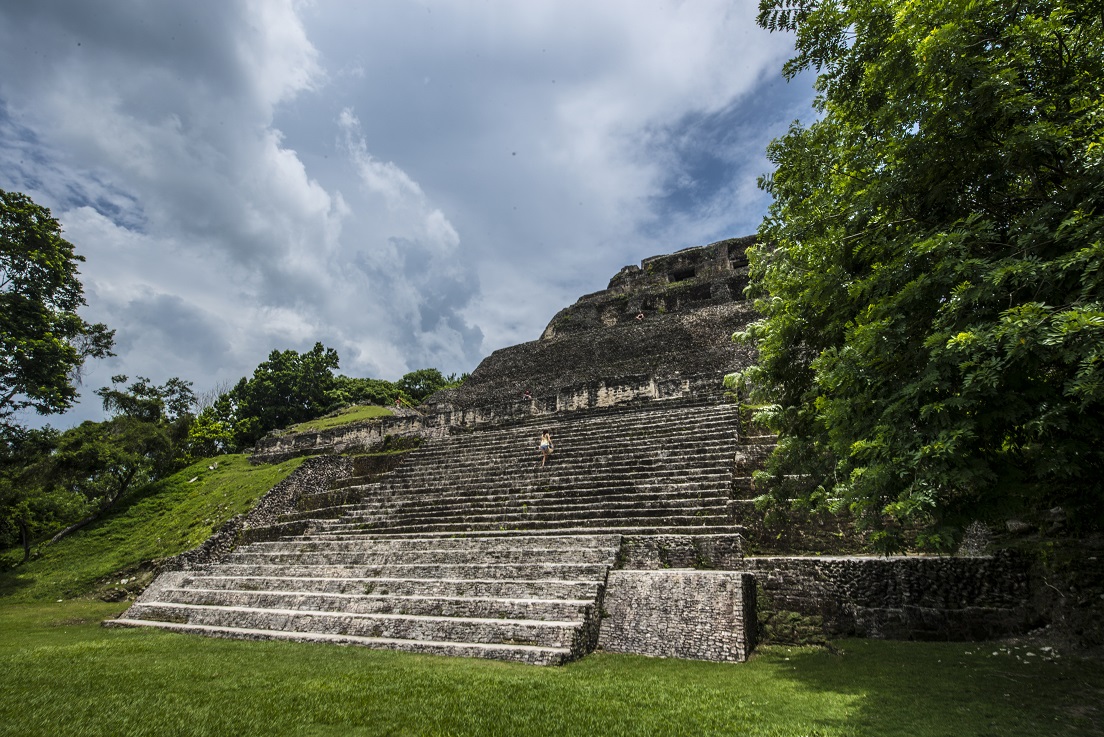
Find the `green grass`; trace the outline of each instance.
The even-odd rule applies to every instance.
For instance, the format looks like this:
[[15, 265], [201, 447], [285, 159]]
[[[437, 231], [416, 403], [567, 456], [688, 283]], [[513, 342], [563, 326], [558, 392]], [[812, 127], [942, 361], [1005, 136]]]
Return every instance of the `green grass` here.
[[[0, 574], [0, 594], [6, 602], [54, 600], [91, 595], [110, 587], [134, 590], [149, 580], [150, 572], [135, 570], [144, 562], [177, 554], [196, 547], [233, 516], [249, 510], [262, 495], [296, 468], [303, 460], [298, 458], [278, 465], [251, 465], [243, 454], [205, 460], [133, 494], [103, 519], [53, 545], [39, 545], [36, 557], [27, 563]], [[11, 550], [7, 556], [10, 560], [17, 553]]]
[[431, 657], [327, 645], [221, 640], [141, 629], [106, 629], [98, 622], [119, 615], [129, 603], [105, 603], [91, 597], [132, 577], [143, 562], [194, 547], [230, 517], [242, 511], [298, 465], [299, 459], [276, 466], [252, 466], [240, 455], [200, 463], [140, 493], [103, 521], [51, 547], [31, 563], [0, 576], [0, 736], [193, 735], [746, 735], [768, 737], [1098, 736], [1104, 732], [1104, 668], [1099, 661], [1050, 657], [1046, 651], [1026, 645], [844, 641], [837, 655], [822, 649], [765, 647], [747, 664], [720, 664], [599, 654], [562, 668], [541, 668], [488, 661]]
[[393, 415], [392, 411], [385, 407], [370, 405], [356, 405], [317, 419], [297, 424], [288, 428], [283, 432], [290, 433], [314, 432], [372, 419], [376, 419]]
[[598, 654], [562, 668], [543, 668], [476, 660], [441, 658], [323, 645], [222, 640], [144, 630], [104, 629], [96, 623], [123, 607], [90, 601], [0, 606], [0, 669], [6, 676], [0, 695], [0, 735], [438, 735], [694, 735], [931, 737], [940, 736], [1100, 735], [1104, 725], [1104, 668], [1097, 662], [1066, 658], [1047, 660], [1008, 646], [844, 641], [841, 655], [814, 649], [765, 647], [747, 664], [719, 664]]

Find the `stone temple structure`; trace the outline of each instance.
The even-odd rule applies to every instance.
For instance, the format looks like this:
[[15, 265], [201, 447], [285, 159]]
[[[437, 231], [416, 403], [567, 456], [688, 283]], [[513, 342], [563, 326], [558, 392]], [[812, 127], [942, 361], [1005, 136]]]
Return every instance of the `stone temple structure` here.
[[[1027, 576], [1010, 560], [749, 555], [745, 532], [757, 522], [750, 476], [774, 441], [743, 420], [739, 405], [723, 390], [723, 377], [752, 359], [729, 338], [756, 316], [744, 297], [749, 237], [657, 256], [621, 270], [601, 292], [584, 296], [554, 317], [538, 340], [493, 352], [461, 387], [435, 394], [416, 413], [317, 433], [269, 437], [255, 448], [257, 461], [316, 455], [245, 517], [236, 519], [198, 550], [174, 559], [126, 614], [109, 624], [158, 627], [217, 636], [320, 641], [543, 664], [564, 663], [598, 649], [657, 656], [740, 661], [755, 647], [757, 622], [792, 614], [832, 635], [914, 638], [980, 638], [1017, 632], [1029, 625], [1023, 605]], [[543, 468], [535, 448], [542, 430], [552, 432], [556, 452]]]

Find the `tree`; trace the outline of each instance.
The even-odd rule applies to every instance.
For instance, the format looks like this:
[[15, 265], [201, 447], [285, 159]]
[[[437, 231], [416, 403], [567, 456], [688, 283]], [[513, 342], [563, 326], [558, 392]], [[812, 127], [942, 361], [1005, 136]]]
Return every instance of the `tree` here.
[[920, 544], [945, 549], [965, 522], [1061, 506], [1084, 526], [1099, 526], [1104, 506], [1104, 36], [1104, 4], [1099, 0], [933, 0], [762, 0], [759, 21], [766, 29], [796, 32], [796, 56], [783, 67], [787, 76], [816, 69], [820, 119], [806, 127], [796, 123], [767, 149], [776, 171], [760, 183], [774, 198], [751, 254], [751, 293], [764, 317], [736, 338], [758, 346], [759, 363], [736, 378], [780, 442], [759, 482], [766, 486], [765, 503], [797, 503], [850, 510], [883, 551], [899, 547], [908, 529]]
[[400, 391], [395, 383], [381, 379], [347, 377], [339, 374], [336, 378], [336, 384], [331, 396], [341, 404], [372, 404], [384, 406], [391, 405], [399, 395]]
[[94, 392], [103, 399], [104, 410], [113, 416], [103, 423], [86, 422], [63, 433], [49, 457], [44, 463], [46, 487], [55, 491], [72, 493], [84, 501], [87, 510], [79, 519], [50, 538], [54, 542], [94, 521], [111, 509], [133, 489], [160, 479], [181, 467], [186, 459], [188, 434], [194, 418], [191, 412], [196, 400], [190, 382], [174, 377], [162, 385], [155, 385], [148, 378], [139, 377], [127, 387], [122, 386], [129, 378], [125, 375], [112, 376], [112, 386], [99, 388]]
[[187, 456], [192, 459], [207, 458], [231, 451], [236, 448], [232, 422], [220, 414], [217, 404], [203, 409], [189, 428], [187, 442]]
[[243, 379], [227, 394], [221, 408], [216, 415], [232, 424], [236, 445], [240, 448], [251, 446], [261, 437], [271, 430], [319, 417], [336, 406], [332, 393], [337, 383], [333, 371], [339, 364], [338, 353], [319, 342], [309, 352], [299, 353], [293, 350], [272, 351], [267, 360], [258, 366], [251, 379]]
[[457, 386], [466, 379], [467, 375], [459, 376], [452, 374], [446, 377], [437, 368], [427, 368], [413, 371], [406, 374], [396, 383], [396, 387], [409, 397], [413, 402], [418, 403], [422, 401], [432, 394], [443, 389]]
[[114, 417], [124, 416], [142, 422], [160, 425], [167, 434], [172, 448], [170, 465], [180, 465], [191, 457], [188, 448], [190, 431], [197, 417], [192, 413], [198, 401], [189, 381], [173, 376], [162, 385], [155, 385], [148, 378], [140, 376], [126, 388], [120, 386], [129, 380], [126, 375], [112, 376], [112, 387], [103, 387], [93, 392], [102, 398], [104, 410]]
[[85, 259], [75, 253], [74, 246], [61, 237], [61, 227], [47, 209], [36, 204], [23, 194], [0, 191], [0, 424], [9, 428], [17, 424], [14, 415], [29, 406], [41, 414], [64, 412], [78, 396], [74, 385], [85, 360], [110, 356], [114, 333], [101, 323], [89, 324], [77, 315], [76, 310], [85, 304], [82, 286], [78, 278], [77, 263]]
[[82, 518], [54, 535], [50, 542], [55, 542], [90, 523], [109, 511], [133, 489], [156, 480], [173, 470], [173, 444], [167, 423], [149, 421], [125, 415], [120, 415], [104, 422], [86, 422], [63, 433], [49, 461], [48, 481], [52, 486], [77, 494], [86, 501], [90, 511]]
[[0, 433], [0, 547], [18, 544], [23, 548], [23, 563], [30, 559], [32, 543], [41, 536], [84, 514], [86, 507], [83, 499], [43, 482], [42, 474], [48, 459], [58, 442], [58, 433], [51, 428], [39, 429], [13, 428]]
[[103, 387], [93, 392], [102, 398], [104, 410], [115, 416], [122, 415], [149, 422], [158, 422], [163, 421], [172, 424], [188, 417], [196, 403], [196, 396], [192, 388], [192, 382], [175, 377], [171, 378], [163, 385], [154, 385], [148, 378], [139, 376], [128, 388], [119, 387], [129, 380], [127, 375], [116, 375], [111, 378], [112, 387]]

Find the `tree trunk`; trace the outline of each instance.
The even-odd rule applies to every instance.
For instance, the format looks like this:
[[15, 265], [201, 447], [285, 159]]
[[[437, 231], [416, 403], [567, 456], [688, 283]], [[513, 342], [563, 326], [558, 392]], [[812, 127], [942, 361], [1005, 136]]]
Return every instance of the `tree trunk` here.
[[24, 551], [24, 555], [20, 564], [24, 564], [29, 560], [31, 552], [31, 539], [28, 525], [25, 519], [19, 518], [18, 523], [20, 530], [22, 543]]
[[122, 498], [129, 486], [130, 481], [134, 478], [134, 471], [127, 475], [126, 479], [121, 482], [119, 491], [104, 505], [96, 511], [59, 532], [50, 539], [49, 543], [53, 544], [97, 519], [112, 508], [118, 500]]
[[49, 541], [50, 544], [54, 544], [68, 535], [82, 528], [88, 524], [94, 521], [99, 517], [103, 510], [99, 510], [71, 525], [65, 528], [55, 535]]

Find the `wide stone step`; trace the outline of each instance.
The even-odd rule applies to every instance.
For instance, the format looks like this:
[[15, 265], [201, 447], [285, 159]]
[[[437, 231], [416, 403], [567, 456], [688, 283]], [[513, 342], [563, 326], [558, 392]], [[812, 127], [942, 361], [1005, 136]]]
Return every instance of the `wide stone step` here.
[[391, 478], [364, 486], [350, 487], [363, 498], [380, 493], [399, 493], [410, 490], [439, 489], [477, 485], [496, 487], [555, 485], [589, 487], [634, 484], [654, 485], [661, 483], [716, 480], [733, 472], [735, 465], [732, 454], [727, 454], [722, 458], [712, 460], [682, 461], [649, 468], [636, 464], [629, 464], [622, 468], [579, 468], [554, 455], [543, 467], [536, 457], [522, 460], [510, 467], [482, 464], [470, 471], [460, 472], [443, 470]]
[[[592, 437], [587, 437], [568, 432], [553, 432], [554, 445], [571, 451], [581, 457], [633, 454], [645, 457], [667, 449], [674, 451], [699, 451], [718, 448], [738, 441], [734, 428], [719, 429], [700, 427], [688, 427], [677, 433], [643, 432], [632, 430], [614, 430]], [[520, 453], [537, 451], [540, 434], [496, 438], [480, 437], [467, 440], [444, 439], [425, 446], [410, 456], [422, 462], [445, 463], [462, 461], [466, 457], [494, 458], [498, 457], [507, 458]], [[395, 470], [400, 473], [405, 464]]]
[[621, 540], [619, 535], [581, 535], [554, 537], [550, 536], [529, 537], [518, 535], [505, 540], [500, 539], [460, 537], [456, 538], [435, 538], [403, 540], [362, 538], [348, 542], [257, 542], [239, 549], [248, 550], [269, 551], [279, 553], [322, 550], [340, 550], [352, 552], [369, 551], [390, 552], [399, 550], [432, 551], [518, 550], [568, 550], [601, 549], [614, 553], [619, 548]]
[[159, 603], [135, 603], [127, 613], [129, 619], [149, 620], [211, 626], [412, 640], [496, 644], [523, 644], [547, 647], [570, 648], [579, 625], [577, 621], [552, 621], [522, 620], [336, 612], [323, 612], [229, 606], [202, 606]]
[[727, 495], [733, 477], [681, 481], [674, 479], [653, 483], [645, 481], [629, 482], [613, 480], [597, 480], [574, 484], [552, 482], [541, 484], [498, 482], [451, 485], [435, 488], [387, 490], [366, 497], [360, 502], [348, 505], [350, 509], [372, 509], [382, 503], [443, 503], [464, 502], [482, 499], [508, 498], [549, 499], [565, 499], [610, 498], [615, 495], [637, 495], [643, 498], [647, 495], [660, 493], [685, 496], [700, 493], [711, 495]]
[[[666, 464], [685, 462], [689, 467], [697, 463], [713, 461], [729, 456], [737, 445], [734, 438], [713, 442], [697, 438], [678, 443], [657, 443], [654, 448], [638, 445], [614, 446], [606, 449], [585, 447], [556, 442], [553, 457], [584, 470], [599, 468], [621, 469], [642, 468], [661, 468]], [[487, 467], [509, 467], [522, 464], [540, 456], [538, 447], [534, 444], [504, 449], [496, 453], [466, 451], [462, 449], [454, 449], [438, 458], [427, 456], [400, 468], [381, 479], [414, 477], [420, 474], [443, 473], [462, 473]], [[745, 446], [755, 448], [765, 446]]]
[[339, 519], [348, 515], [346, 522], [392, 514], [415, 514], [458, 515], [489, 510], [538, 511], [556, 510], [560, 511], [609, 509], [625, 511], [644, 506], [661, 507], [671, 510], [688, 507], [722, 506], [728, 501], [730, 485], [678, 488], [661, 487], [655, 490], [632, 490], [616, 489], [612, 491], [595, 490], [584, 493], [562, 489], [538, 493], [528, 490], [511, 491], [504, 493], [462, 495], [458, 494], [394, 496], [357, 504], [280, 516], [280, 521]]
[[672, 528], [692, 528], [700, 526], [722, 526], [731, 521], [728, 515], [705, 514], [697, 515], [598, 517], [583, 517], [565, 516], [560, 519], [506, 519], [507, 515], [500, 519], [476, 522], [456, 521], [442, 521], [413, 525], [406, 525], [399, 522], [391, 523], [386, 520], [353, 524], [321, 522], [319, 529], [328, 531], [359, 530], [376, 534], [384, 532], [437, 533], [454, 534], [475, 531], [509, 530], [535, 532], [541, 530], [560, 531], [570, 529], [613, 531], [636, 527], [653, 529]]
[[646, 500], [661, 495], [684, 499], [726, 497], [731, 484], [731, 476], [722, 480], [677, 482], [673, 481], [654, 484], [621, 484], [597, 482], [584, 487], [550, 484], [541, 487], [500, 485], [486, 486], [475, 484], [469, 486], [440, 489], [411, 490], [400, 493], [383, 494], [344, 508], [351, 510], [363, 509], [370, 512], [382, 508], [387, 509], [406, 506], [444, 508], [454, 504], [477, 503], [487, 500], [493, 503], [499, 500], [524, 500], [530, 504], [546, 501], [554, 505], [558, 502], [592, 503], [614, 498]]
[[593, 602], [583, 600], [525, 599], [379, 594], [340, 594], [294, 591], [245, 591], [226, 589], [173, 588], [164, 590], [158, 601], [164, 603], [308, 611], [343, 612], [355, 614], [386, 614], [495, 619], [566, 621], [582, 622]]
[[414, 653], [460, 657], [476, 657], [538, 665], [559, 665], [570, 659], [572, 654], [569, 648], [553, 648], [518, 644], [445, 642], [329, 634], [313, 632], [297, 632], [251, 628], [199, 625], [123, 618], [104, 622], [107, 626], [152, 627], [170, 631], [238, 639], [261, 640], [267, 639], [363, 646], [378, 649], [389, 649]]
[[681, 427], [689, 423], [727, 420], [734, 423], [738, 418], [739, 412], [737, 405], [720, 403], [710, 406], [688, 407], [671, 407], [648, 409], [640, 407], [609, 413], [580, 412], [555, 416], [543, 415], [502, 427], [486, 427], [465, 431], [453, 428], [453, 437], [468, 435], [499, 433], [506, 434], [513, 432], [530, 433], [544, 429], [560, 429], [569, 428], [581, 431], [590, 429], [605, 430], [612, 428], [643, 428]]
[[637, 478], [627, 477], [573, 476], [549, 472], [533, 472], [524, 476], [500, 475], [494, 478], [478, 479], [459, 484], [451, 479], [440, 479], [435, 485], [415, 486], [393, 485], [376, 489], [374, 493], [366, 495], [359, 505], [365, 506], [389, 499], [433, 500], [438, 499], [445, 500], [477, 496], [489, 496], [507, 494], [525, 494], [533, 496], [546, 496], [552, 494], [582, 496], [609, 493], [616, 490], [635, 491], [642, 493], [653, 491], [689, 491], [724, 487], [732, 478], [731, 471], [719, 470], [712, 473], [689, 476], [671, 475], [665, 478], [642, 476]]
[[227, 576], [199, 574], [182, 577], [179, 586], [185, 587], [247, 591], [302, 592], [355, 595], [376, 594], [383, 596], [423, 596], [430, 597], [583, 600], [594, 601], [601, 583], [593, 579], [577, 581], [538, 579], [454, 579], [442, 578], [424, 579], [377, 577], [343, 577], [339, 578], [260, 576]]
[[692, 467], [673, 467], [652, 472], [636, 469], [624, 472], [600, 471], [586, 472], [573, 468], [565, 467], [554, 459], [542, 467], [535, 461], [513, 469], [484, 468], [477, 473], [428, 475], [422, 478], [396, 478], [376, 486], [356, 487], [369, 492], [375, 488], [380, 493], [403, 493], [413, 491], [450, 489], [477, 486], [488, 488], [529, 487], [537, 488], [551, 484], [562, 487], [587, 488], [607, 488], [622, 485], [656, 486], [662, 484], [675, 484], [717, 481], [732, 474], [733, 466], [730, 459], [712, 466]]
[[439, 489], [412, 490], [377, 495], [355, 504], [332, 508], [348, 510], [352, 513], [359, 509], [373, 514], [380, 509], [432, 508], [446, 509], [454, 505], [510, 503], [526, 504], [599, 503], [604, 500], [617, 501], [643, 501], [665, 498], [680, 500], [700, 498], [722, 498], [728, 496], [732, 477], [707, 481], [668, 482], [652, 484], [619, 484], [598, 482], [584, 487], [553, 484], [543, 486], [477, 485]]
[[[735, 441], [737, 437], [737, 428], [730, 424], [714, 424], [693, 423], [672, 429], [656, 428], [645, 426], [637, 428], [613, 427], [590, 433], [571, 428], [551, 428], [554, 442], [578, 449], [584, 448], [595, 452], [617, 448], [662, 446], [668, 443]], [[537, 447], [541, 433], [537, 432], [500, 435], [483, 433], [470, 436], [452, 436], [428, 443], [412, 453], [411, 457], [424, 457], [443, 458], [450, 455], [449, 451], [491, 453], [522, 447]]]
[[612, 564], [614, 555], [611, 551], [596, 549], [570, 550], [562, 549], [540, 550], [531, 548], [519, 550], [489, 550], [414, 551], [402, 550], [387, 552], [377, 551], [302, 551], [278, 553], [274, 552], [241, 550], [233, 553], [225, 559], [225, 563], [239, 565], [261, 564], [280, 565], [298, 564], [315, 565], [385, 565], [398, 563], [412, 565], [446, 563], [451, 565], [474, 564], [538, 564], [565, 563], [588, 564]]
[[[668, 432], [652, 430], [628, 429], [612, 429], [591, 437], [569, 430], [553, 431], [552, 438], [555, 445], [575, 450], [597, 453], [638, 449], [642, 453], [671, 446], [679, 447], [700, 446], [705, 447], [728, 444], [737, 440], [735, 427], [714, 428], [698, 426]], [[540, 439], [539, 431], [532, 435], [515, 435], [507, 437], [475, 437], [458, 439], [454, 437], [433, 442], [411, 453], [411, 457], [441, 459], [473, 453], [477, 455], [493, 455], [497, 453], [516, 452], [520, 449], [528, 448], [537, 449]]]
[[351, 515], [340, 520], [340, 524], [391, 524], [476, 523], [494, 524], [499, 523], [538, 524], [559, 522], [576, 519], [623, 517], [627, 519], [635, 519], [659, 517], [723, 515], [727, 512], [728, 500], [715, 500], [699, 500], [695, 504], [663, 506], [657, 504], [609, 505], [603, 504], [551, 506], [522, 509], [512, 506], [496, 505], [480, 506], [461, 512], [441, 513], [434, 510], [418, 510], [410, 512], [395, 510], [376, 515]]
[[408, 519], [462, 518], [467, 519], [482, 515], [520, 514], [536, 519], [583, 513], [601, 513], [605, 516], [616, 514], [668, 514], [686, 510], [694, 511], [711, 508], [724, 508], [729, 503], [727, 497], [701, 494], [690, 498], [668, 500], [658, 497], [642, 499], [596, 500], [578, 500], [568, 499], [533, 501], [504, 499], [490, 500], [477, 500], [467, 503], [416, 505], [382, 505], [378, 508], [349, 510], [344, 522], [368, 521], [384, 517]]
[[223, 563], [210, 566], [209, 570], [212, 575], [235, 576], [277, 576], [333, 578], [346, 577], [368, 578], [373, 577], [418, 578], [522, 579], [583, 580], [602, 580], [608, 566], [603, 564], [571, 563], [536, 563], [528, 564], [514, 563], [484, 564], [410, 563], [396, 562], [358, 565], [320, 564], [287, 564], [283, 565], [253, 563], [245, 564]]
[[682, 484], [670, 482], [647, 486], [614, 485], [589, 488], [546, 486], [538, 488], [496, 488], [476, 487], [443, 491], [427, 491], [382, 495], [342, 508], [354, 513], [359, 509], [372, 514], [381, 509], [445, 509], [474, 504], [519, 504], [547, 506], [575, 503], [581, 504], [660, 501], [667, 500], [680, 502], [698, 499], [722, 498], [727, 495], [728, 484], [693, 482]]
[[642, 435], [684, 432], [691, 429], [718, 428], [735, 429], [739, 428], [738, 409], [733, 405], [718, 405], [713, 407], [691, 408], [672, 408], [662, 411], [635, 410], [607, 416], [589, 415], [562, 415], [558, 417], [542, 416], [529, 422], [515, 423], [505, 427], [487, 427], [466, 431], [452, 427], [448, 439], [455, 442], [470, 441], [477, 438], [492, 440], [537, 436], [545, 429], [558, 433], [598, 440], [620, 433], [632, 433]]
[[623, 525], [580, 527], [555, 527], [544, 529], [497, 529], [457, 531], [453, 530], [433, 531], [370, 531], [357, 529], [329, 531], [322, 528], [321, 523], [312, 533], [304, 535], [303, 539], [319, 541], [326, 540], [353, 540], [364, 534], [374, 538], [395, 537], [416, 538], [427, 537], [454, 537], [458, 535], [468, 535], [474, 537], [506, 537], [518, 535], [555, 535], [596, 533], [630, 535], [721, 535], [744, 534], [746, 529], [737, 524], [727, 522], [723, 524], [701, 525]]
[[724, 498], [727, 494], [718, 493], [720, 488], [713, 484], [688, 487], [663, 484], [655, 487], [645, 487], [581, 490], [573, 488], [515, 489], [503, 491], [473, 491], [469, 494], [455, 493], [419, 493], [375, 498], [356, 504], [333, 508], [347, 511], [355, 516], [360, 510], [371, 515], [381, 510], [399, 509], [410, 510], [422, 508], [435, 509], [461, 509], [474, 505], [557, 506], [565, 504], [590, 504], [608, 502], [612, 504], [637, 502], [644, 503], [667, 501], [680, 504], [697, 500]]

